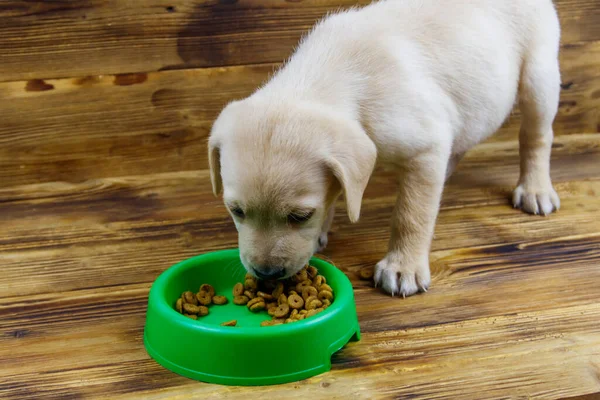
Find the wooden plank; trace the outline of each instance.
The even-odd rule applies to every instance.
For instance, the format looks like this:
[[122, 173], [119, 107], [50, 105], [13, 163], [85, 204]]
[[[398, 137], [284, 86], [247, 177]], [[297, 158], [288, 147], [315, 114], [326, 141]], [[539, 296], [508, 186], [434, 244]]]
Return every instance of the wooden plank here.
[[[206, 141], [212, 122], [224, 104], [233, 99], [248, 95], [273, 71], [274, 65], [253, 66], [162, 72], [158, 73], [73, 79], [48, 80], [31, 85], [26, 82], [0, 83], [0, 97], [5, 98], [0, 109], [0, 187], [32, 183], [61, 181], [78, 182], [96, 178], [203, 169], [207, 168]], [[597, 61], [600, 57], [600, 41], [565, 49], [562, 56], [564, 88], [562, 94], [560, 111], [555, 124], [556, 135], [600, 132], [600, 76], [596, 73]], [[498, 141], [516, 138], [520, 121], [517, 111], [500, 133], [493, 140]]]
[[[289, 398], [302, 398], [311, 392], [312, 396], [340, 398], [386, 398], [412, 395], [416, 398], [480, 398], [503, 398], [515, 396], [550, 399], [592, 392], [599, 389], [600, 328], [595, 322], [600, 316], [600, 307], [594, 301], [578, 306], [558, 305], [554, 308], [518, 313], [502, 311], [503, 299], [496, 299], [495, 314], [479, 318], [426, 326], [364, 333], [362, 341], [349, 345], [333, 357], [333, 371], [324, 375], [293, 384], [253, 388], [232, 388], [197, 383], [174, 375], [150, 360], [143, 349], [142, 334], [144, 313], [140, 303], [130, 305], [128, 314], [111, 315], [111, 310], [127, 308], [126, 293], [118, 303], [113, 295], [105, 292], [100, 307], [91, 296], [87, 302], [88, 314], [72, 313], [73, 309], [63, 308], [63, 318], [39, 326], [2, 332], [0, 356], [6, 366], [0, 378], [0, 391], [5, 399], [82, 397], [89, 398], [122, 394], [129, 398], [179, 398], [191, 396], [210, 398], [226, 395], [230, 398], [265, 395]], [[394, 310], [396, 318], [412, 319], [412, 312], [402, 307]], [[34, 318], [44, 314], [47, 305], [42, 301]], [[369, 312], [374, 317], [382, 311], [374, 306]], [[438, 311], [445, 297], [435, 294], [438, 298]], [[390, 304], [390, 300], [381, 298], [379, 303]], [[463, 297], [471, 298], [466, 290]], [[444, 306], [454, 309], [453, 303]]]
[[[5, 0], [0, 7], [0, 17], [4, 23], [0, 26], [0, 81], [44, 79], [104, 74], [114, 74], [157, 71], [163, 69], [222, 66], [280, 62], [288, 56], [302, 34], [328, 11], [370, 2], [365, 0], [313, 0], [281, 2], [276, 0], [204, 1], [176, 0], [171, 1], [151, 0], [124, 2], [116, 0], [89, 0], [85, 2]], [[556, 0], [563, 30], [563, 43], [568, 45], [600, 39], [600, 11], [595, 0]]]
[[[169, 265], [198, 253], [234, 246], [238, 237], [220, 199], [212, 197], [207, 171], [113, 178], [74, 184], [56, 183], [31, 185], [0, 190], [0, 263], [3, 267], [0, 296], [73, 290], [94, 286], [116, 286], [125, 284], [150, 282]], [[600, 157], [600, 137], [593, 135], [559, 137], [554, 157], [555, 181], [563, 203], [562, 210], [548, 219], [532, 217], [512, 209], [507, 201], [518, 175], [516, 142], [483, 144], [467, 157], [446, 189], [433, 247], [442, 256], [450, 249], [556, 238], [597, 233], [597, 223], [588, 216], [600, 208], [600, 200], [596, 195], [600, 190], [596, 166]], [[367, 191], [360, 223], [352, 227], [341, 207], [338, 211], [329, 247], [325, 254], [351, 273], [360, 266], [374, 265], [385, 252], [389, 231], [387, 222], [394, 202], [394, 190], [390, 189], [391, 177], [377, 173]], [[344, 258], [344, 250], [351, 242], [353, 254]]]
[[548, 218], [528, 216], [508, 207], [506, 194], [518, 174], [516, 142], [487, 143], [469, 153], [446, 189], [432, 252], [433, 285], [429, 293], [402, 300], [388, 297], [355, 276], [360, 267], [372, 265], [385, 253], [388, 217], [393, 201], [386, 175], [377, 175], [366, 195], [363, 218], [357, 226], [350, 226], [340, 209], [327, 255], [353, 280], [363, 341], [347, 346], [333, 358], [333, 372], [293, 384], [258, 388], [231, 388], [194, 382], [166, 371], [147, 356], [141, 342], [149, 283], [165, 268], [175, 262], [201, 252], [235, 246], [236, 234], [219, 200], [212, 198], [206, 170], [104, 179], [73, 184], [47, 183], [0, 189], [0, 349], [0, 397], [8, 399], [53, 398], [129, 398], [133, 399], [238, 398], [269, 396], [276, 398], [340, 398], [380, 399], [413, 397], [426, 399], [523, 398], [556, 399], [600, 391], [600, 304], [600, 286], [591, 284], [600, 280], [600, 229], [595, 218], [600, 207], [598, 166], [600, 139], [597, 135], [559, 136], [554, 155], [554, 176], [564, 204], [560, 212]]

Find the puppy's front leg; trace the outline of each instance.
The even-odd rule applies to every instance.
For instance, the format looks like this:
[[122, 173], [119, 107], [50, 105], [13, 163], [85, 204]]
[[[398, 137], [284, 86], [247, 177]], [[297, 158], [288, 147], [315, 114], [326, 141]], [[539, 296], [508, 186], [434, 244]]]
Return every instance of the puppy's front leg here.
[[421, 290], [426, 291], [430, 284], [429, 252], [444, 184], [449, 157], [448, 152], [442, 150], [420, 155], [417, 159], [410, 161], [400, 175], [399, 190], [393, 216], [392, 227], [388, 253], [385, 258], [376, 265], [374, 279], [376, 284], [392, 295], [400, 293], [403, 297], [412, 295]]

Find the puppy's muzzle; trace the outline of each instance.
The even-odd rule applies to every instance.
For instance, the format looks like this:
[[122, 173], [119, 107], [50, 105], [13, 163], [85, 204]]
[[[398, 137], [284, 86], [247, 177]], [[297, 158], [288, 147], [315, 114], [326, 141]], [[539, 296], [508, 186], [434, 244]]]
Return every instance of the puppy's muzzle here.
[[258, 278], [265, 280], [270, 280], [282, 278], [285, 274], [285, 270], [283, 268], [271, 267], [258, 267], [260, 268], [252, 267], [253, 271]]

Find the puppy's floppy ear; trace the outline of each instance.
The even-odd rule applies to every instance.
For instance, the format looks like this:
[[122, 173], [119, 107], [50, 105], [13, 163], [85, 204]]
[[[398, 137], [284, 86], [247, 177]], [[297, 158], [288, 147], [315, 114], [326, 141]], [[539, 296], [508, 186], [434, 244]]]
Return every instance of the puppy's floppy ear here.
[[377, 153], [376, 146], [358, 122], [348, 121], [335, 121], [333, 142], [330, 146], [325, 162], [343, 189], [349, 220], [354, 223], [359, 219], [363, 194], [365, 190], [376, 163]]
[[221, 148], [224, 141], [235, 128], [235, 123], [237, 115], [236, 112], [239, 102], [235, 101], [228, 104], [221, 112], [213, 124], [208, 142], [208, 156], [211, 182], [214, 195], [218, 196], [222, 190], [221, 163]]
[[220, 148], [216, 141], [217, 140], [209, 140], [209, 148], [208, 157], [209, 163], [210, 175], [212, 186], [213, 193], [216, 197], [219, 195], [222, 189], [221, 167], [220, 158]]

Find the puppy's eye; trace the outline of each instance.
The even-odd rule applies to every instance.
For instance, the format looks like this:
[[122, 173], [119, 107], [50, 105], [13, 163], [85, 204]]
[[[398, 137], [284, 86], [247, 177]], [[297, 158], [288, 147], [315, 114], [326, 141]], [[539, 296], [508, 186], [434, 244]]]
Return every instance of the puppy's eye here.
[[231, 208], [231, 212], [236, 216], [240, 218], [244, 218], [245, 215], [243, 210], [240, 208], [238, 207], [234, 207], [236, 208]]
[[288, 222], [292, 224], [295, 224], [302, 223], [306, 222], [311, 219], [315, 211], [311, 211], [307, 213], [290, 213], [287, 217]]

